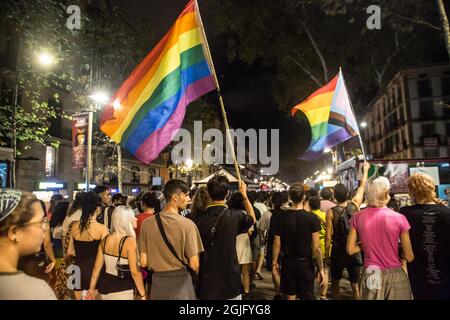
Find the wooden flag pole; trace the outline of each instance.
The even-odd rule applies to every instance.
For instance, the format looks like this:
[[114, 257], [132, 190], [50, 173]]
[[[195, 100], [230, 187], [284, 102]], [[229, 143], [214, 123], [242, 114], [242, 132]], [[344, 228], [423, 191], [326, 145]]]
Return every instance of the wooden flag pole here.
[[358, 128], [358, 136], [364, 160], [366, 160], [366, 156], [364, 147], [363, 142], [361, 137], [361, 133], [358, 122], [356, 118], [356, 117], [350, 96], [349, 92], [346, 85], [344, 77], [340, 66], [339, 68], [339, 72], [342, 77], [345, 88], [348, 95], [349, 99], [350, 106], [353, 113], [353, 115], [355, 119], [357, 128]]
[[237, 176], [238, 180], [241, 181], [240, 170], [237, 161], [233, 142], [231, 136], [228, 122], [223, 100], [220, 87], [214, 66], [214, 65], [210, 51], [208, 42], [203, 24], [201, 17], [197, 0], [195, 0], [195, 5], [196, 17], [201, 29], [204, 42], [206, 49], [204, 52], [213, 76], [216, 86], [220, 105], [222, 114], [224, 121], [226, 132], [227, 140], [230, 146], [234, 163], [235, 169]]

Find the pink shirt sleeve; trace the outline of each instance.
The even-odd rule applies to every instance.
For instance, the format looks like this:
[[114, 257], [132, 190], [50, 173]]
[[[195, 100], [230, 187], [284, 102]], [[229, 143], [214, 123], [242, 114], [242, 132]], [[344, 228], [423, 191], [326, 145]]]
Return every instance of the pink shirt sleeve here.
[[352, 227], [357, 230], [357, 217], [360, 215], [357, 213], [355, 213], [350, 220], [350, 222], [349, 222]]
[[404, 215], [400, 214], [398, 214], [397, 218], [398, 224], [399, 222], [400, 233], [404, 233], [404, 232], [409, 230], [411, 228], [409, 223]]

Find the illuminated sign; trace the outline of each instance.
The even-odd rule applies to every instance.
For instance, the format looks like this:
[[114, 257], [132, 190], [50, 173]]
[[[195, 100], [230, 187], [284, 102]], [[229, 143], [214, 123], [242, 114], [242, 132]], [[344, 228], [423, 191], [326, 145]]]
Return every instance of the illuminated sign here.
[[45, 181], [41, 181], [37, 183], [37, 190], [48, 191], [54, 191], [58, 190], [67, 189], [67, 183], [63, 182], [53, 182]]
[[[86, 183], [78, 183], [77, 186], [77, 190], [85, 190], [86, 188]], [[90, 184], [89, 187], [90, 190], [95, 188], [97, 186], [94, 184]]]
[[139, 188], [133, 188], [132, 191], [132, 193], [139, 193], [141, 189]]
[[7, 184], [8, 171], [7, 164], [3, 162], [0, 162], [0, 188], [6, 188]]

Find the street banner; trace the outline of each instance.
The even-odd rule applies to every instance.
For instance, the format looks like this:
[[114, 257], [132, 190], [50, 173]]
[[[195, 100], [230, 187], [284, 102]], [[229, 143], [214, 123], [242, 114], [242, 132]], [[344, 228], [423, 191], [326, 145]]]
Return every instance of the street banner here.
[[80, 169], [85, 168], [86, 164], [87, 142], [89, 137], [88, 136], [88, 114], [83, 114], [79, 115], [73, 116], [72, 127], [72, 151], [73, 169]]

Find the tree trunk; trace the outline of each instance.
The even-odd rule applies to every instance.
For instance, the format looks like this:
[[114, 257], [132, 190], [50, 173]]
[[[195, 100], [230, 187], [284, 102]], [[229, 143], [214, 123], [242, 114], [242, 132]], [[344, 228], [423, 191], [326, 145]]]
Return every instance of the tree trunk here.
[[450, 33], [449, 22], [446, 13], [443, 1], [441, 0], [436, 0], [440, 12], [441, 20], [443, 28], [444, 37], [448, 54], [450, 59]]

